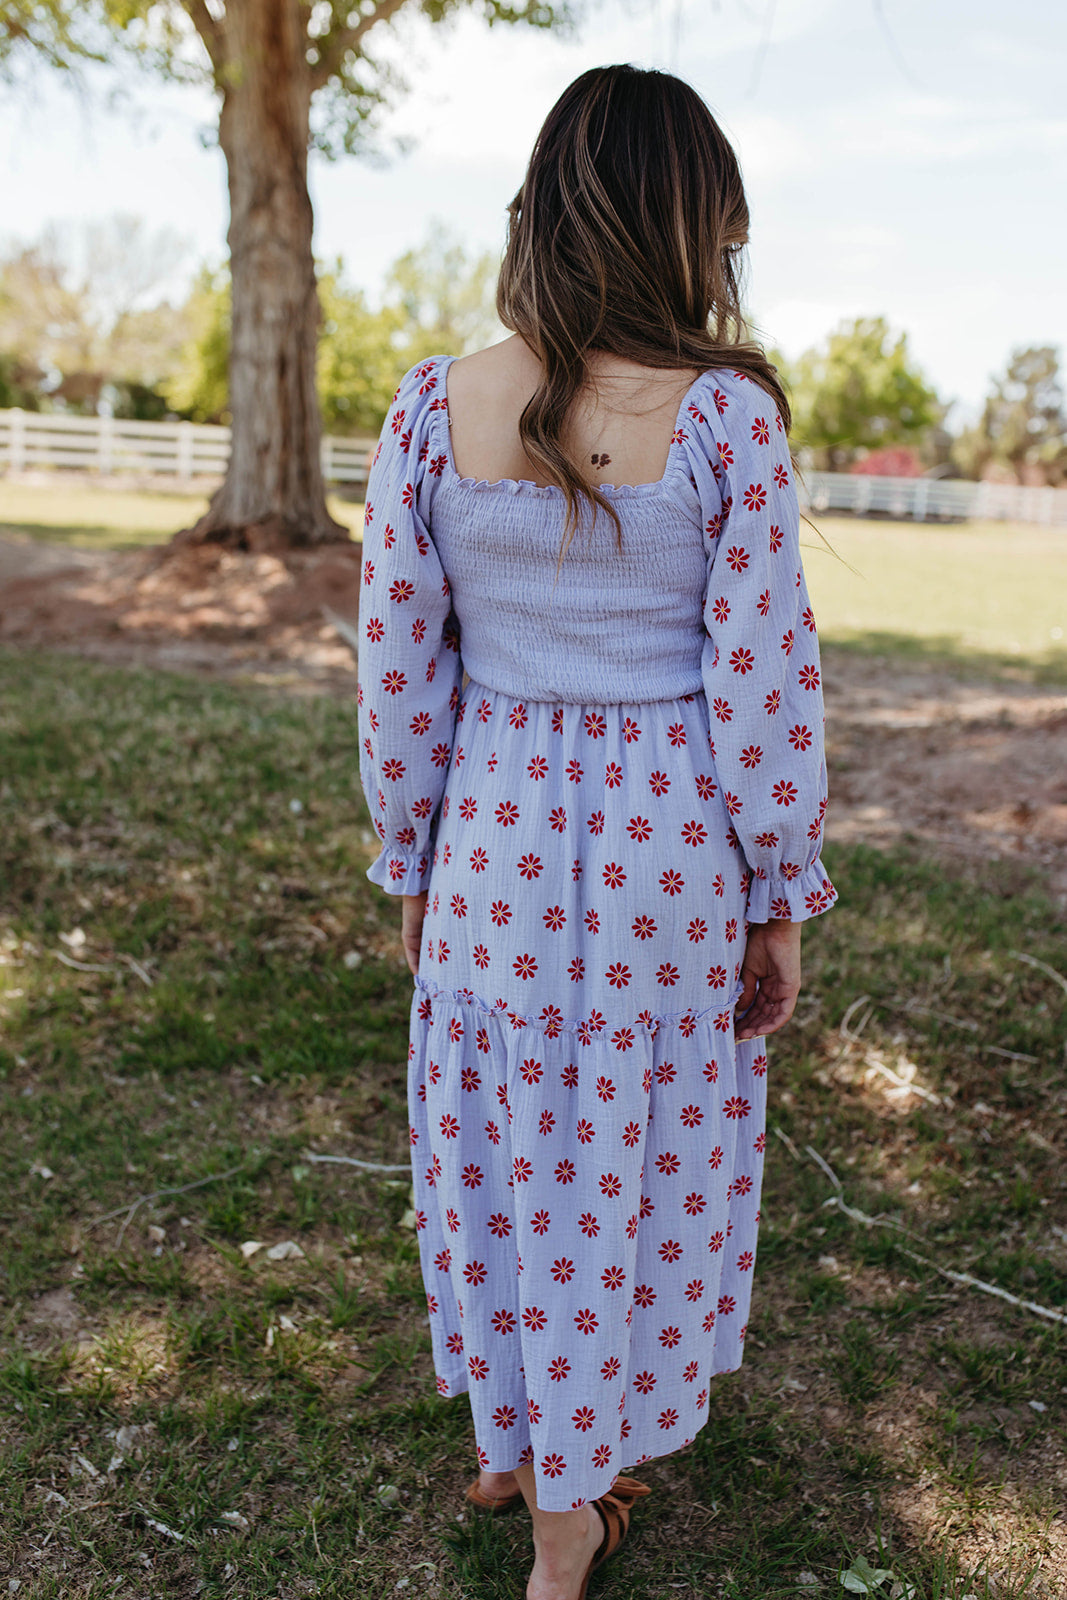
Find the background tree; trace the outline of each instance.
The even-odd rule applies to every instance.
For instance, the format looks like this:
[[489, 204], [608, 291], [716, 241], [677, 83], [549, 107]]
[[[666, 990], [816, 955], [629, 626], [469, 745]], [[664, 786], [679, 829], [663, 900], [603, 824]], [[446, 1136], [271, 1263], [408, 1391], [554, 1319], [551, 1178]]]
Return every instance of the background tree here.
[[842, 472], [867, 451], [894, 445], [920, 446], [942, 420], [946, 410], [909, 355], [906, 335], [892, 333], [885, 318], [871, 316], [841, 323], [823, 346], [807, 350], [795, 364], [784, 364], [794, 410], [794, 437], [797, 447], [812, 451], [817, 468]]
[[372, 41], [403, 6], [437, 22], [472, 5], [490, 25], [501, 22], [546, 27], [569, 19], [565, 0], [346, 0], [5, 0], [0, 0], [0, 53], [10, 77], [27, 54], [41, 52], [58, 67], [124, 50], [172, 79], [212, 85], [219, 103], [218, 139], [227, 164], [230, 207], [229, 244], [232, 293], [229, 393], [233, 435], [227, 476], [190, 537], [246, 544], [315, 544], [348, 538], [326, 509], [320, 464], [321, 417], [316, 392], [316, 344], [320, 315], [312, 247], [312, 209], [306, 177], [309, 146], [329, 156], [366, 151], [376, 135], [378, 115], [404, 84], [372, 51]]
[[[317, 355], [317, 389], [325, 427], [329, 432], [378, 434], [400, 377], [415, 361], [440, 352], [462, 354], [503, 334], [495, 314], [496, 261], [489, 251], [472, 258], [440, 222], [433, 222], [424, 243], [402, 255], [386, 272], [383, 304], [373, 310], [362, 291], [346, 284], [342, 259], [318, 270], [318, 286], [323, 315]], [[227, 392], [230, 289], [226, 268], [202, 268], [182, 313], [190, 333], [163, 391], [174, 411], [198, 421], [230, 422]]]
[[189, 247], [173, 229], [150, 231], [138, 217], [118, 214], [101, 221], [78, 226], [51, 224], [34, 243], [13, 246], [0, 260], [0, 350], [10, 369], [21, 374], [21, 389], [35, 393], [37, 405], [93, 414], [102, 409], [122, 414], [163, 414], [166, 405], [159, 396], [150, 404], [151, 392], [174, 362], [185, 335], [181, 311], [161, 297], [161, 285]]
[[1019, 483], [1033, 476], [1053, 485], [1067, 480], [1067, 421], [1057, 348], [1049, 346], [1015, 348], [1003, 375], [996, 379], [976, 425], [962, 432], [954, 447], [954, 457], [966, 474], [980, 479], [994, 462], [1010, 469]]

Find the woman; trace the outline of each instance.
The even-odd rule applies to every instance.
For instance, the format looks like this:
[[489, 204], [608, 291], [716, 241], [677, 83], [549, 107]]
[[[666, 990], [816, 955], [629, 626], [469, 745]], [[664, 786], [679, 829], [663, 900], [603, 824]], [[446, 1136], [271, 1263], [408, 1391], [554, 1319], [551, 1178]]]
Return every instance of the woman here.
[[411, 1016], [409, 1096], [418, 1235], [440, 1394], [469, 1393], [481, 1471], [467, 1498], [489, 1510], [526, 1500], [536, 1547], [527, 1600], [573, 1600], [625, 1534], [631, 1502], [648, 1489], [619, 1470], [687, 1445], [707, 1419], [710, 1378], [740, 1366], [753, 1275], [764, 1142], [767, 1036], [791, 1016], [800, 984], [800, 924], [836, 899], [817, 854], [826, 799], [817, 641], [801, 568], [785, 394], [760, 347], [745, 340], [736, 268], [749, 220], [736, 158], [700, 97], [674, 76], [619, 65], [583, 73], [550, 111], [511, 211], [497, 309], [512, 338], [462, 360], [433, 356], [403, 377], [372, 466], [367, 498], [359, 698], [362, 781], [383, 848], [368, 877], [403, 900], [403, 939], [416, 984]]

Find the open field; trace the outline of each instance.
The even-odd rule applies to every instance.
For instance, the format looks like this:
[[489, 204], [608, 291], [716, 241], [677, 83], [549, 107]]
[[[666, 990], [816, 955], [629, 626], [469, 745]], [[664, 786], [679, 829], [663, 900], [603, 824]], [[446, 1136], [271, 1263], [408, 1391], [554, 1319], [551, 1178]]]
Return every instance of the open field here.
[[[351, 699], [100, 664], [25, 650], [0, 655], [0, 1252], [0, 1564], [30, 1600], [346, 1599], [353, 1594], [520, 1600], [529, 1537], [524, 1517], [490, 1525], [460, 1511], [474, 1450], [466, 1403], [435, 1398], [405, 1178], [311, 1160], [326, 1153], [402, 1165], [408, 980], [399, 951], [397, 905], [365, 884], [373, 836], [355, 782], [357, 733]], [[1018, 1299], [1067, 1315], [1064, 923], [1039, 868], [1005, 846], [1001, 859], [942, 858], [905, 829], [876, 851], [856, 832], [827, 855], [843, 903], [805, 933], [808, 982], [795, 1023], [772, 1043], [768, 1168], [745, 1367], [716, 1383], [711, 1423], [687, 1452], [643, 1467], [655, 1497], [638, 1512], [631, 1544], [592, 1591], [606, 1600], [771, 1600], [842, 1595], [838, 1572], [863, 1560], [893, 1573], [872, 1592], [899, 1600], [1002, 1600], [1067, 1593], [1067, 1325], [937, 1272], [963, 1272]], [[862, 781], [867, 757], [843, 743], [840, 780]]]
[[[147, 492], [104, 487], [12, 484], [0, 481], [0, 538], [42, 540], [80, 549], [113, 550], [165, 542], [179, 528], [191, 526], [207, 507], [206, 496], [163, 492]], [[357, 533], [362, 528], [362, 506], [331, 495], [328, 506], [335, 518]]]
[[957, 651], [999, 654], [1011, 661], [1067, 665], [1067, 530], [998, 523], [922, 524], [814, 516], [813, 524], [841, 559], [837, 560], [810, 526], [801, 530], [805, 568], [822, 636], [837, 641], [861, 640], [879, 634], [911, 637], [918, 643]]

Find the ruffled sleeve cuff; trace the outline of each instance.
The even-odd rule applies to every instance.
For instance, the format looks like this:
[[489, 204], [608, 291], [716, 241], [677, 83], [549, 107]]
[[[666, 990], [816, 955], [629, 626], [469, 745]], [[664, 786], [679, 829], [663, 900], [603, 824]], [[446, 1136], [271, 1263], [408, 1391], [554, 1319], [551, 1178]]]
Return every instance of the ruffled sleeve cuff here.
[[802, 922], [829, 909], [837, 899], [837, 894], [818, 856], [811, 865], [802, 870], [768, 875], [759, 870], [755, 871], [750, 884], [747, 915], [749, 923], [762, 923], [774, 919]]
[[390, 894], [415, 896], [424, 892], [430, 871], [431, 858], [428, 852], [418, 854], [384, 846], [378, 857], [367, 871], [368, 879]]

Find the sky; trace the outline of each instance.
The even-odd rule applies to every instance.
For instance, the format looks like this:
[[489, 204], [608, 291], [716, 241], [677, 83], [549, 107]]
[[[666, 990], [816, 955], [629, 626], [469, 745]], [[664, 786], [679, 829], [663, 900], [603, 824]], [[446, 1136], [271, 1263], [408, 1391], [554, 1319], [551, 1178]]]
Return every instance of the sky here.
[[[823, 339], [843, 318], [887, 316], [943, 399], [958, 402], [949, 423], [968, 420], [1016, 345], [1053, 343], [1067, 354], [1067, 6], [1056, 0], [718, 0], [584, 0], [584, 21], [570, 38], [502, 24], [490, 30], [473, 14], [439, 26], [400, 12], [382, 52], [403, 69], [409, 88], [387, 119], [385, 134], [410, 139], [410, 152], [380, 161], [311, 159], [316, 256], [344, 259], [346, 278], [377, 299], [389, 262], [424, 239], [431, 219], [441, 220], [473, 252], [503, 248], [506, 206], [518, 188], [539, 126], [562, 89], [587, 67], [621, 61], [678, 72], [703, 95], [739, 154], [752, 216], [748, 304], [763, 339], [792, 357]], [[0, 242], [29, 241], [49, 222], [95, 220], [121, 210], [188, 239], [186, 255], [175, 262], [172, 288], [183, 287], [196, 264], [225, 255], [226, 197], [223, 158], [209, 143], [215, 115], [212, 95], [126, 72], [118, 103], [108, 93], [114, 76], [93, 76], [82, 100], [43, 67], [29, 86], [0, 105]]]

